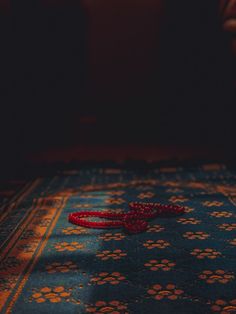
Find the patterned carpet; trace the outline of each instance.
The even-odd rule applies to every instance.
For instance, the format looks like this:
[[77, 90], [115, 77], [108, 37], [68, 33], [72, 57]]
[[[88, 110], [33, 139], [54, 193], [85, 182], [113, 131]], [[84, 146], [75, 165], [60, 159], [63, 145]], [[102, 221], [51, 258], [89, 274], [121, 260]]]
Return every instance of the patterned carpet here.
[[[236, 172], [223, 165], [208, 165], [192, 168], [165, 168], [155, 167], [147, 169], [113, 168], [84, 168], [80, 170], [59, 172], [53, 177], [39, 178], [26, 184], [10, 201], [2, 204], [0, 220], [0, 313], [114, 313], [160, 314], [173, 313], [187, 314], [220, 313], [236, 313]], [[133, 200], [180, 204], [186, 206], [186, 212], [182, 217], [157, 218], [151, 222], [147, 232], [135, 235], [127, 235], [121, 230], [93, 230], [71, 225], [67, 222], [67, 215], [73, 211], [86, 210], [112, 210], [116, 212], [128, 210], [128, 202]]]

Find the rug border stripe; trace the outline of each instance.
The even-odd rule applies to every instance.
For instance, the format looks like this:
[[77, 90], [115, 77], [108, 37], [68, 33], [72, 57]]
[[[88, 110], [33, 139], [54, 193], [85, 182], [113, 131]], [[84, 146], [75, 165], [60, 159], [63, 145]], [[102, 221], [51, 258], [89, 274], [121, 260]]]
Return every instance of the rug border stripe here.
[[[11, 241], [10, 239], [14, 236], [15, 238], [15, 232], [17, 228], [18, 228], [20, 224], [23, 224], [27, 217], [27, 212], [21, 219], [15, 227], [15, 228], [10, 231], [8, 237], [1, 243], [0, 247], [0, 251], [4, 250], [4, 246], [5, 246], [7, 242]], [[16, 205], [19, 205], [23, 200], [30, 193], [40, 184], [41, 180], [36, 180], [36, 181], [32, 183], [32, 184], [26, 192], [25, 190], [25, 192], [17, 203]], [[32, 210], [33, 205], [32, 207], [31, 205], [30, 210]], [[2, 257], [1, 260], [5, 258], [6, 257]], [[4, 252], [1, 252], [1, 256], [2, 254]], [[9, 243], [8, 244], [9, 246]]]
[[65, 198], [64, 198], [60, 208], [57, 213], [54, 219], [54, 220], [48, 230], [48, 232], [43, 241], [40, 248], [39, 248], [37, 253], [33, 259], [30, 265], [30, 266], [24, 275], [15, 293], [6, 309], [5, 313], [7, 314], [11, 313], [11, 311], [13, 307], [25, 285], [30, 275], [32, 270], [37, 262], [41, 254], [44, 249], [53, 230], [63, 210], [68, 199], [67, 197]]
[[[0, 223], [3, 221], [10, 211], [20, 204], [29, 194], [29, 193], [33, 191], [33, 189], [37, 187], [40, 183], [43, 180], [41, 179], [37, 179], [33, 181], [30, 181], [32, 182], [26, 184], [19, 192], [18, 194], [13, 196], [13, 197], [9, 202], [8, 204], [4, 204], [4, 205], [1, 209], [2, 212], [5, 208], [6, 209], [0, 218]], [[14, 203], [14, 201], [16, 197], [16, 201]]]

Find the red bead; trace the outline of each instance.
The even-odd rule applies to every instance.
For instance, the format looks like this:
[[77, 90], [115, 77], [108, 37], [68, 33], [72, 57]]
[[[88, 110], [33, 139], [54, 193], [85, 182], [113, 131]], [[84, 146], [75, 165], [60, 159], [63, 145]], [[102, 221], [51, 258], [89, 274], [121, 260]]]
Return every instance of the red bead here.
[[[150, 203], [134, 202], [129, 203], [130, 210], [131, 211], [127, 213], [115, 214], [112, 212], [102, 212], [96, 211], [92, 212], [88, 211], [83, 211], [69, 214], [68, 217], [69, 222], [73, 224], [89, 228], [119, 228], [123, 226], [129, 233], [137, 233], [145, 231], [147, 228], [147, 219], [155, 218], [159, 215], [164, 214], [177, 214], [184, 213], [185, 209], [184, 207], [176, 205], [164, 205], [157, 203]], [[94, 222], [84, 219], [87, 217], [95, 217], [108, 219], [108, 221]]]

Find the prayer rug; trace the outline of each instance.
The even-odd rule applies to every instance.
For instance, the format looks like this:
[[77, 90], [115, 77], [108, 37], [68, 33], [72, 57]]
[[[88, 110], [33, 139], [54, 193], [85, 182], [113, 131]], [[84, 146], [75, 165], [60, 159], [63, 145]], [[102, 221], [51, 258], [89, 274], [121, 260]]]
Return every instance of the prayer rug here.
[[[195, 313], [236, 313], [236, 171], [219, 164], [208, 164], [192, 168], [170, 167], [128, 168], [122, 167], [84, 167], [78, 170], [57, 172], [55, 176], [39, 178], [27, 183], [17, 195], [2, 205], [0, 220], [0, 313], [56, 313], [111, 313], [115, 314], [134, 313], [140, 314]], [[185, 214], [177, 217], [159, 218], [150, 221], [147, 232], [133, 235], [126, 234], [122, 229], [102, 230], [88, 229], [69, 224], [67, 219], [69, 213], [82, 210], [111, 211], [118, 213], [128, 210], [129, 201], [157, 202], [165, 204], [178, 204], [186, 207]]]

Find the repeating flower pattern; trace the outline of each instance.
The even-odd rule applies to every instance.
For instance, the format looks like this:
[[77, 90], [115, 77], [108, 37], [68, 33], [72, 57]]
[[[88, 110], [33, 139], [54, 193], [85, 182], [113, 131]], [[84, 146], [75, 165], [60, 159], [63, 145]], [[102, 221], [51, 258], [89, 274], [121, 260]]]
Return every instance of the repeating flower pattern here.
[[90, 199], [97, 198], [97, 195], [91, 194], [81, 194], [80, 197], [82, 199]]
[[210, 212], [210, 216], [218, 218], [223, 218], [221, 217], [227, 218], [231, 217], [233, 214], [231, 212], [223, 211], [215, 211], [211, 213]]
[[51, 263], [53, 264], [46, 265], [46, 269], [48, 273], [58, 273], [56, 272], [65, 273], [72, 271], [78, 270], [78, 268], [76, 264], [71, 261], [69, 261], [67, 262], [61, 263], [57, 262]]
[[125, 234], [120, 232], [116, 232], [118, 233], [106, 233], [102, 235], [101, 234], [99, 238], [106, 242], [114, 240], [116, 241], [120, 241], [126, 238]]
[[169, 188], [165, 191], [168, 193], [179, 193], [183, 192], [183, 190], [179, 188]]
[[231, 301], [226, 301], [221, 299], [217, 299], [213, 305], [212, 303], [211, 309], [212, 311], [220, 314], [224, 314], [235, 313], [236, 311], [236, 299], [230, 300]]
[[151, 192], [144, 192], [140, 193], [137, 197], [140, 199], [153, 198], [155, 195], [155, 193]]
[[95, 255], [102, 260], [105, 261], [110, 259], [117, 260], [118, 260], [126, 256], [128, 256], [126, 255], [128, 254], [123, 251], [119, 249], [117, 249], [113, 251], [106, 250], [101, 252], [99, 252]]
[[208, 233], [200, 231], [194, 232], [190, 231], [185, 233], [184, 232], [183, 237], [188, 239], [191, 240], [203, 240], [207, 239], [210, 235]]
[[194, 256], [198, 259], [206, 259], [206, 258], [210, 259], [214, 259], [220, 256], [221, 256], [221, 252], [216, 251], [216, 250], [211, 248], [201, 249], [200, 249], [197, 248], [193, 250], [190, 254]]
[[[180, 168], [161, 173], [159, 168], [140, 174], [131, 170], [123, 170], [106, 172], [102, 169], [86, 170], [82, 169], [71, 178], [64, 175], [63, 180], [59, 175], [52, 180], [44, 182], [21, 206], [11, 209], [14, 213], [6, 222], [9, 227], [4, 229], [0, 220], [0, 243], [23, 217], [22, 212], [30, 212], [28, 207], [32, 197], [34, 208], [32, 224], [25, 228], [8, 257], [1, 262], [0, 271], [0, 309], [4, 299], [8, 293], [10, 305], [20, 283], [24, 286], [11, 313], [16, 313], [19, 307], [22, 312], [55, 312], [63, 312], [65, 308], [70, 312], [83, 313], [104, 313], [117, 314], [140, 313], [193, 313], [236, 313], [236, 301], [234, 293], [236, 278], [234, 266], [236, 241], [235, 233], [236, 229], [236, 187], [235, 183], [236, 173], [225, 173], [222, 167], [205, 174], [203, 169], [189, 173]], [[154, 202], [178, 204], [185, 207], [185, 214], [174, 217], [158, 217], [149, 221], [148, 229], [143, 233], [131, 235], [122, 229], [96, 230], [76, 226], [68, 223], [67, 216], [71, 209], [86, 210], [111, 211], [116, 214], [128, 211], [130, 201], [145, 201], [150, 198]], [[33, 273], [28, 274], [27, 265], [34, 266]], [[34, 265], [35, 255], [38, 260]]]
[[200, 279], [205, 280], [208, 284], [212, 284], [217, 283], [225, 284], [234, 279], [234, 274], [227, 272], [223, 270], [220, 269], [215, 271], [209, 270], [204, 270], [199, 276]]
[[205, 186], [206, 186], [204, 183], [200, 182], [190, 182], [189, 184], [188, 182], [188, 187], [192, 188], [193, 189], [200, 189], [205, 190]]
[[152, 240], [148, 240], [142, 245], [145, 247], [150, 250], [156, 248], [160, 249], [164, 249], [170, 246], [170, 243], [164, 240], [158, 240], [156, 241]]
[[86, 306], [86, 312], [88, 313], [105, 314], [103, 313], [112, 314], [128, 314], [128, 308], [126, 303], [119, 301], [115, 300], [113, 301], [108, 302], [104, 301], [98, 301], [93, 305]]
[[125, 200], [121, 198], [109, 198], [105, 200], [105, 204], [119, 205], [125, 203]]
[[126, 278], [125, 276], [118, 272], [114, 272], [110, 273], [106, 272], [101, 272], [103, 273], [100, 273], [96, 276], [91, 279], [91, 283], [99, 285], [109, 284], [114, 285], [116, 285], [125, 280]]
[[188, 198], [185, 197], [181, 195], [176, 195], [178, 196], [171, 196], [169, 199], [170, 202], [175, 203], [183, 203], [188, 201]]
[[74, 205], [73, 208], [85, 209], [89, 209], [93, 207], [95, 205], [88, 203], [81, 203]]
[[115, 214], [117, 214], [124, 213], [124, 209], [120, 208], [103, 208], [105, 209], [101, 209], [101, 211], [106, 212], [111, 212]]
[[118, 191], [107, 191], [106, 193], [107, 195], [116, 196], [121, 196], [126, 193], [125, 192], [125, 191], [120, 190]]
[[164, 186], [169, 187], [175, 187], [173, 188], [178, 187], [180, 186], [180, 183], [176, 181], [172, 181], [166, 180], [163, 184]]
[[83, 228], [83, 227], [78, 226], [76, 227], [70, 227], [64, 228], [62, 229], [62, 233], [66, 235], [73, 235], [73, 234], [77, 235], [84, 234], [88, 233], [88, 229], [87, 228]]
[[163, 259], [159, 261], [157, 260], [151, 260], [143, 265], [152, 271], [156, 271], [160, 270], [165, 271], [170, 271], [176, 264], [173, 262], [167, 259]]
[[224, 203], [220, 201], [205, 201], [201, 204], [204, 206], [209, 207], [220, 207], [224, 205]]
[[176, 221], [178, 222], [185, 225], [185, 224], [189, 224], [193, 225], [200, 224], [201, 221], [197, 219], [193, 218], [180, 218]]
[[236, 246], [236, 238], [232, 239], [229, 243], [232, 245]]
[[220, 225], [219, 224], [219, 229], [227, 231], [231, 231], [236, 230], [236, 223], [224, 223]]
[[60, 252], [67, 251], [73, 251], [80, 250], [84, 248], [84, 244], [76, 242], [76, 241], [72, 242], [60, 242], [55, 244], [54, 247], [56, 250], [56, 251]]
[[57, 303], [65, 301], [69, 302], [69, 298], [71, 295], [71, 291], [66, 289], [62, 286], [57, 286], [53, 288], [47, 286], [40, 289], [36, 290], [35, 290], [30, 299], [30, 301], [34, 301], [38, 303], [43, 303], [47, 301], [51, 303]]
[[184, 291], [180, 289], [178, 289], [175, 285], [171, 283], [172, 284], [167, 284], [167, 285], [163, 287], [162, 285], [158, 284], [153, 285], [147, 292], [147, 293], [155, 299], [158, 300], [166, 299], [174, 301], [181, 297], [182, 294], [183, 296]]
[[187, 206], [183, 206], [185, 207], [185, 211], [186, 213], [190, 213], [194, 211], [195, 209], [191, 207]]
[[155, 232], [153, 233], [158, 233], [166, 229], [162, 226], [157, 224], [156, 225], [152, 225], [148, 227], [147, 231], [148, 233]]

